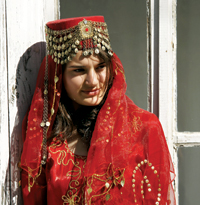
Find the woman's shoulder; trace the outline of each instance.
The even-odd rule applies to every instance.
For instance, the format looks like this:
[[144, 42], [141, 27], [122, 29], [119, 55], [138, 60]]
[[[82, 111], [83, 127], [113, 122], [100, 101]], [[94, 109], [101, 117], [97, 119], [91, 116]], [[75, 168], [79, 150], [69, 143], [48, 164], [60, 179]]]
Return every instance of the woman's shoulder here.
[[134, 116], [139, 118], [143, 121], [152, 121], [159, 122], [159, 121], [156, 115], [150, 112], [139, 107], [135, 104], [134, 103], [129, 97], [127, 97], [128, 111], [133, 118]]
[[[133, 103], [129, 98], [127, 101], [128, 103], [129, 123], [133, 129], [139, 131], [136, 133], [141, 134], [141, 136], [147, 137], [157, 141], [157, 140], [161, 140], [161, 141], [165, 140], [164, 137], [160, 137], [163, 136], [164, 136], [163, 129], [161, 124], [158, 118], [155, 114], [138, 107], [138, 106]], [[159, 137], [156, 136], [160, 135], [159, 136]]]

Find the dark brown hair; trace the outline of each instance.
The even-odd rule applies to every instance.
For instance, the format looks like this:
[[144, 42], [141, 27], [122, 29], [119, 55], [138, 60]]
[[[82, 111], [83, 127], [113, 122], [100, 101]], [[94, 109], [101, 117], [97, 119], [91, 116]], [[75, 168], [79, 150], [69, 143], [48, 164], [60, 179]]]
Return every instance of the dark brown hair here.
[[[106, 64], [107, 70], [106, 84], [105, 89], [107, 89], [103, 98], [99, 105], [95, 106], [81, 106], [78, 110], [74, 110], [71, 99], [69, 98], [65, 89], [63, 85], [62, 87], [61, 98], [59, 103], [58, 110], [50, 138], [51, 139], [55, 137], [58, 139], [63, 141], [67, 139], [70, 139], [72, 135], [74, 132], [78, 132], [80, 135], [83, 141], [88, 142], [90, 142], [94, 128], [97, 116], [107, 97], [110, 88], [111, 88], [113, 80], [113, 74], [111, 61], [111, 57], [105, 52], [101, 50], [98, 56], [98, 57], [104, 60]], [[65, 69], [67, 64], [63, 65], [63, 73]]]

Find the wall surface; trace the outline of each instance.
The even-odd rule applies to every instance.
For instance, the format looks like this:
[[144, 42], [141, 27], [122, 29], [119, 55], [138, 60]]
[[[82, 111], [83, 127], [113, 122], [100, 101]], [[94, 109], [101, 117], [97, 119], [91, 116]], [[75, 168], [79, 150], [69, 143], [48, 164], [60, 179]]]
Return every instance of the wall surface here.
[[44, 26], [47, 21], [53, 20], [58, 18], [57, 1], [53, 0], [23, 0], [19, 1], [3, 0], [0, 3], [0, 62], [0, 142], [0, 204], [22, 204], [20, 191], [19, 190], [20, 171], [17, 165], [20, 160], [21, 150], [22, 150], [21, 129], [22, 120], [30, 104], [33, 93], [38, 70], [41, 62], [45, 55], [45, 42]]
[[118, 56], [122, 62], [125, 71], [127, 86], [127, 90], [126, 94], [133, 100], [135, 104], [144, 109], [147, 109], [147, 83], [148, 79], [147, 74], [148, 70], [147, 63], [147, 20], [146, 15], [147, 11], [146, 6], [146, 0], [128, 0], [124, 1], [120, 0], [100, 0], [86, 0], [82, 1], [78, 0], [60, 0], [60, 18], [69, 18], [73, 17], [86, 16], [103, 15], [108, 26], [109, 36], [110, 36], [111, 44], [113, 50]]

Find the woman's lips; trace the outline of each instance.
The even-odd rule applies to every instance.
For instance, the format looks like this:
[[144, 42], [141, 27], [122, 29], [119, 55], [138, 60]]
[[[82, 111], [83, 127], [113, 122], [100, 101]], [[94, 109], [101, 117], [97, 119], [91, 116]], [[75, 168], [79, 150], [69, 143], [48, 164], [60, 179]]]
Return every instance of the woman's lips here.
[[89, 96], [95, 96], [99, 94], [100, 90], [101, 89], [96, 89], [94, 90], [83, 90], [82, 92], [85, 94]]

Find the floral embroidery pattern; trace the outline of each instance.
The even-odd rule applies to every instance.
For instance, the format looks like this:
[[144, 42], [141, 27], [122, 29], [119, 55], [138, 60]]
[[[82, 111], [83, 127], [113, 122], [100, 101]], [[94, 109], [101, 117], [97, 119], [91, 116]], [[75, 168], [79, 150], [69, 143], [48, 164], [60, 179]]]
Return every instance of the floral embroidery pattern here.
[[[110, 196], [109, 192], [113, 186], [121, 185], [123, 187], [125, 183], [125, 180], [124, 175], [125, 169], [120, 170], [119, 168], [114, 168], [114, 166], [110, 163], [107, 169], [106, 173], [99, 175], [101, 174], [94, 174], [90, 177], [87, 178], [87, 193], [89, 197], [88, 198], [87, 204], [90, 205], [92, 204], [92, 199], [97, 198], [95, 197], [105, 196], [105, 200], [107, 201], [109, 200], [111, 196]], [[92, 184], [93, 184], [95, 180], [101, 181], [102, 183], [102, 188], [104, 188], [104, 191], [98, 194], [94, 189], [96, 187], [92, 188]]]
[[138, 117], [134, 116], [132, 121], [132, 125], [134, 132], [134, 134], [139, 131], [141, 131], [142, 121], [141, 123], [140, 117]]
[[[74, 155], [69, 149], [66, 141], [64, 142], [64, 148], [66, 149], [56, 149], [59, 147], [63, 145], [61, 141], [54, 139], [54, 143], [53, 144], [49, 146], [49, 151], [53, 154], [59, 154], [57, 158], [57, 163], [62, 166], [69, 166], [73, 165], [74, 169], [69, 168], [69, 170], [66, 174], [66, 176], [71, 179], [70, 180], [66, 194], [62, 196], [63, 204], [63, 205], [67, 204], [72, 205], [76, 205], [80, 204], [81, 196], [80, 198], [79, 194], [81, 188], [82, 198], [82, 204], [84, 204], [84, 195], [83, 197], [84, 192], [82, 192], [82, 188], [84, 187], [86, 182], [85, 178], [82, 178], [82, 172], [85, 166], [87, 157], [85, 157]], [[80, 166], [79, 160], [75, 160], [77, 159], [81, 159], [85, 161], [84, 162], [82, 169]], [[68, 160], [67, 158], [67, 154], [71, 156]]]

